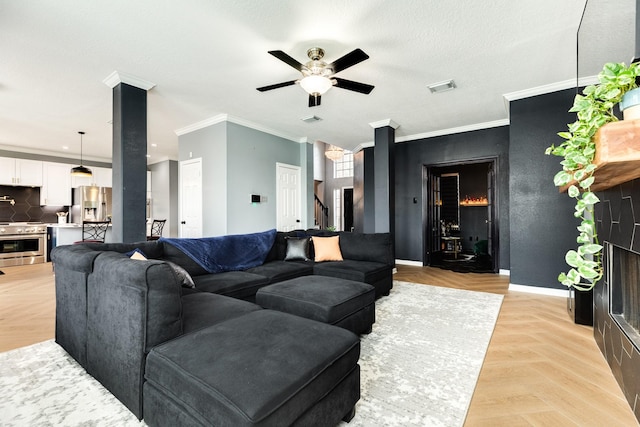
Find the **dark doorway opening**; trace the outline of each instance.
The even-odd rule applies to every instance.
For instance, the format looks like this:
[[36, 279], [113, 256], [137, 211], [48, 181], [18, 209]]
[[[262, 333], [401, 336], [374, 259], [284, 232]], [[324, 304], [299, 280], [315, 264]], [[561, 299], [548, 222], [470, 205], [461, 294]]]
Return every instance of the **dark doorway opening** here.
[[499, 264], [498, 260], [499, 246], [498, 238], [496, 176], [497, 159], [490, 158], [450, 163], [425, 165], [423, 176], [423, 199], [425, 203], [423, 211], [424, 237], [423, 241], [424, 253], [423, 264], [461, 272], [482, 272], [497, 273]]
[[343, 191], [343, 219], [344, 217], [343, 230], [346, 231], [353, 231], [353, 188], [344, 188]]

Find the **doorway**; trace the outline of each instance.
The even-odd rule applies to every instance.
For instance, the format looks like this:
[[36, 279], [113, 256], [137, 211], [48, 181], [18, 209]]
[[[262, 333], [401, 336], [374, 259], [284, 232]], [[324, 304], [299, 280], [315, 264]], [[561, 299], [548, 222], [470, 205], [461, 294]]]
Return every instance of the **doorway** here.
[[179, 214], [180, 220], [179, 233], [179, 237], [184, 238], [195, 238], [202, 237], [203, 232], [202, 221], [202, 158], [180, 161], [179, 168], [180, 191], [179, 194]]
[[343, 216], [344, 220], [343, 225], [343, 231], [353, 231], [353, 188], [343, 188]]
[[499, 249], [497, 215], [496, 168], [497, 158], [475, 160], [451, 163], [424, 165], [423, 182], [423, 198], [425, 205], [423, 210], [424, 238], [424, 253], [423, 264], [461, 272], [484, 272], [497, 273], [499, 269]]
[[276, 175], [277, 185], [276, 192], [277, 206], [276, 213], [277, 231], [291, 231], [301, 228], [301, 168], [298, 166], [280, 163], [276, 163]]

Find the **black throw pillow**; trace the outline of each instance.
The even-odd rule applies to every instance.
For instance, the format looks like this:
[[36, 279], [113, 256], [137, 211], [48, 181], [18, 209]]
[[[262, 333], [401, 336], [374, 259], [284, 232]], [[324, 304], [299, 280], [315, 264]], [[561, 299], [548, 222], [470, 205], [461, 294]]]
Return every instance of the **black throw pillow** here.
[[189, 288], [196, 288], [195, 284], [191, 276], [185, 269], [178, 265], [172, 262], [168, 261], [164, 261], [173, 271], [176, 276], [178, 282], [181, 286]]
[[309, 261], [309, 243], [310, 239], [309, 237], [297, 238], [287, 237], [287, 248], [285, 257], [285, 261], [292, 261], [296, 260]]

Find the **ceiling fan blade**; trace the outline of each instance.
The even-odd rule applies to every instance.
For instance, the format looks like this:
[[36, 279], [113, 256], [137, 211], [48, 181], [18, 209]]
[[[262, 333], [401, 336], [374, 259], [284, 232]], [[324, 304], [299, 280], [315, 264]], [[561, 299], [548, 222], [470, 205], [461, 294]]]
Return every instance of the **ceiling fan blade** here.
[[268, 53], [279, 59], [294, 68], [299, 71], [302, 71], [303, 66], [304, 65], [299, 62], [290, 56], [286, 53], [280, 50], [274, 50], [272, 51], [268, 51]]
[[336, 81], [335, 87], [341, 88], [365, 94], [369, 94], [374, 88], [374, 86], [362, 83], [344, 79], [336, 77], [333, 77]]
[[314, 95], [310, 94], [309, 97], [309, 107], [320, 106], [321, 102], [321, 96], [319, 95]]
[[331, 69], [332, 68], [334, 73], [337, 73], [347, 68], [357, 64], [369, 58], [369, 57], [365, 52], [358, 48], [338, 59], [332, 63], [328, 65]]
[[262, 92], [279, 88], [288, 86], [296, 84], [296, 80], [291, 80], [293, 81], [289, 81], [271, 85], [257, 88], [257, 90]]

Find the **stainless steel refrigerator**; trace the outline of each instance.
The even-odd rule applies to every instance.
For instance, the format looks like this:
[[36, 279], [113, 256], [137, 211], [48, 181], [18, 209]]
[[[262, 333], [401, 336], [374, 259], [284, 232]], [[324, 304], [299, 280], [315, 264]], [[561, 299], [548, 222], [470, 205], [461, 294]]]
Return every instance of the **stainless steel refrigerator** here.
[[84, 221], [103, 221], [111, 219], [112, 211], [112, 188], [108, 187], [86, 186], [81, 186], [73, 189], [71, 213], [71, 222], [80, 224]]

